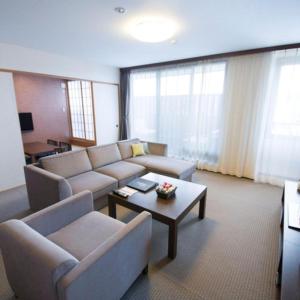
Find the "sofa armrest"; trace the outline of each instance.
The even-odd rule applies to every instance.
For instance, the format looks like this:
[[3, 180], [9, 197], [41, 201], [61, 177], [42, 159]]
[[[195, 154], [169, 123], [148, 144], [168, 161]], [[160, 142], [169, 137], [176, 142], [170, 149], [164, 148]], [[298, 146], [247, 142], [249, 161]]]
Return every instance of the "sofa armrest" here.
[[93, 200], [91, 191], [84, 191], [77, 194], [59, 202], [42, 210], [35, 213], [27, 217], [22, 219], [22, 221], [41, 234], [46, 236], [56, 231], [79, 218], [84, 215], [94, 210]]
[[97, 248], [89, 255], [81, 261], [77, 267], [64, 276], [58, 284], [59, 299], [68, 300], [74, 300], [87, 299], [91, 300], [104, 299], [119, 299], [139, 275], [148, 263], [150, 251], [152, 226], [152, 220], [151, 215], [147, 212], [142, 212], [108, 240]]
[[143, 141], [148, 144], [148, 147], [150, 154], [163, 156], [167, 156], [168, 145], [163, 143], [159, 143], [151, 142]]
[[37, 211], [51, 205], [64, 199], [72, 195], [72, 190], [70, 185], [66, 179], [58, 175], [52, 173], [40, 168], [33, 165], [24, 166], [24, 170], [28, 195], [30, 206], [33, 211]]
[[23, 299], [56, 299], [56, 285], [60, 278], [63, 276], [79, 263], [77, 259], [51, 241], [42, 236], [28, 226], [23, 222], [19, 220], [11, 220], [0, 224], [0, 241], [2, 254], [7, 276], [10, 284], [16, 295]]
[[25, 185], [21, 185], [7, 190], [0, 191], [0, 223], [10, 219], [19, 219], [29, 214], [30, 214], [30, 208], [28, 200], [27, 191]]

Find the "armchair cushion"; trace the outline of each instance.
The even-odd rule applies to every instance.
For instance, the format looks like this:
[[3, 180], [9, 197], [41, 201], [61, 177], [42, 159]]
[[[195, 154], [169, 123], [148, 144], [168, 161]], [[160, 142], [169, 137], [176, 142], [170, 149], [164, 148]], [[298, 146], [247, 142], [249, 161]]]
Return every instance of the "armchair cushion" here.
[[121, 155], [118, 147], [116, 143], [112, 144], [92, 147], [87, 148], [87, 151], [91, 162], [94, 169], [97, 168], [116, 162], [121, 160]]
[[48, 171], [61, 176], [65, 178], [71, 177], [82, 173], [87, 172], [92, 170], [92, 166], [90, 162], [89, 158], [85, 149], [82, 150], [74, 151], [51, 156], [44, 157], [40, 159], [41, 164], [44, 169]]
[[81, 260], [88, 255], [100, 245], [117, 232], [123, 228], [125, 224], [115, 219], [109, 217], [99, 212], [94, 211], [87, 214], [83, 216], [61, 229], [47, 236], [47, 238], [64, 249], [70, 253], [79, 260]]
[[95, 171], [102, 173], [115, 178], [119, 181], [119, 186], [123, 186], [124, 185], [129, 181], [139, 176], [145, 175], [146, 171], [145, 167], [142, 166], [137, 164], [130, 163], [130, 162], [121, 161], [96, 169]]
[[80, 261], [79, 265], [68, 273], [58, 284], [59, 299], [66, 300], [78, 300], [87, 299], [91, 300], [108, 299], [120, 299], [128, 288], [129, 288], [148, 263], [151, 244], [152, 221], [150, 213], [144, 211], [109, 238], [86, 257]]
[[69, 178], [68, 177], [68, 181], [71, 186], [73, 194], [76, 194], [84, 190], [88, 190], [92, 192], [94, 200], [105, 195], [113, 190], [117, 188], [118, 184], [117, 180], [113, 178], [97, 172], [91, 171]]

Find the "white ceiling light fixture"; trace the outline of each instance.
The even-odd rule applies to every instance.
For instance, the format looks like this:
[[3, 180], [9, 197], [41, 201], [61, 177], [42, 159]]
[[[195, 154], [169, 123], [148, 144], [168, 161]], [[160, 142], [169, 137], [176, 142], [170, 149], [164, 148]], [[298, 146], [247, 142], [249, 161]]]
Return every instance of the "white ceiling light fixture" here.
[[178, 27], [176, 23], [169, 19], [161, 17], [147, 17], [137, 20], [131, 24], [130, 29], [130, 34], [139, 41], [151, 43], [157, 43], [162, 42], [168, 40], [174, 36], [177, 31]]

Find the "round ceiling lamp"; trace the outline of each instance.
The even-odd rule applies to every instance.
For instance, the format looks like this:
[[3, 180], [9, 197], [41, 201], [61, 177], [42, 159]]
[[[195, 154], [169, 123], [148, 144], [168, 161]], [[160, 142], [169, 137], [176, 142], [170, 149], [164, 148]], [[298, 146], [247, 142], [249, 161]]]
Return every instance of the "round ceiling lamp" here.
[[138, 40], [144, 42], [153, 43], [157, 43], [162, 42], [168, 40], [174, 36], [177, 30], [177, 26], [175, 22], [171, 21], [170, 19], [159, 17], [145, 17], [147, 18], [140, 19], [132, 24], [130, 30], [131, 35]]

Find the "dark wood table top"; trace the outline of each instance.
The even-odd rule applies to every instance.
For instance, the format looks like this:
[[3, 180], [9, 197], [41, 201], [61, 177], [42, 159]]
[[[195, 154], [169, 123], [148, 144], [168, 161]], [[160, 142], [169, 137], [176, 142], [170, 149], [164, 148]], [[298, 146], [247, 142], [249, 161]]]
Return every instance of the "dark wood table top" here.
[[50, 137], [49, 139], [59, 142], [62, 142], [70, 144], [71, 142], [71, 141], [70, 137], [64, 136], [60, 137]]
[[33, 142], [31, 143], [25, 143], [24, 146], [24, 152], [29, 155], [36, 155], [42, 153], [50, 152], [55, 151], [55, 149], [58, 147], [50, 145], [49, 145], [45, 143], [39, 142]]
[[168, 182], [176, 186], [177, 186], [176, 192], [176, 196], [171, 199], [164, 199], [158, 198], [156, 191], [153, 189], [146, 193], [138, 192], [127, 198], [123, 198], [118, 196], [114, 194], [109, 195], [116, 198], [120, 201], [125, 201], [139, 207], [143, 208], [159, 217], [162, 216], [162, 219], [168, 219], [171, 221], [180, 221], [181, 217], [184, 217], [186, 211], [188, 211], [195, 205], [195, 201], [199, 201], [198, 199], [206, 193], [207, 187], [203, 185], [193, 183], [157, 174], [153, 173], [149, 173], [141, 178], [147, 179], [161, 184]]

